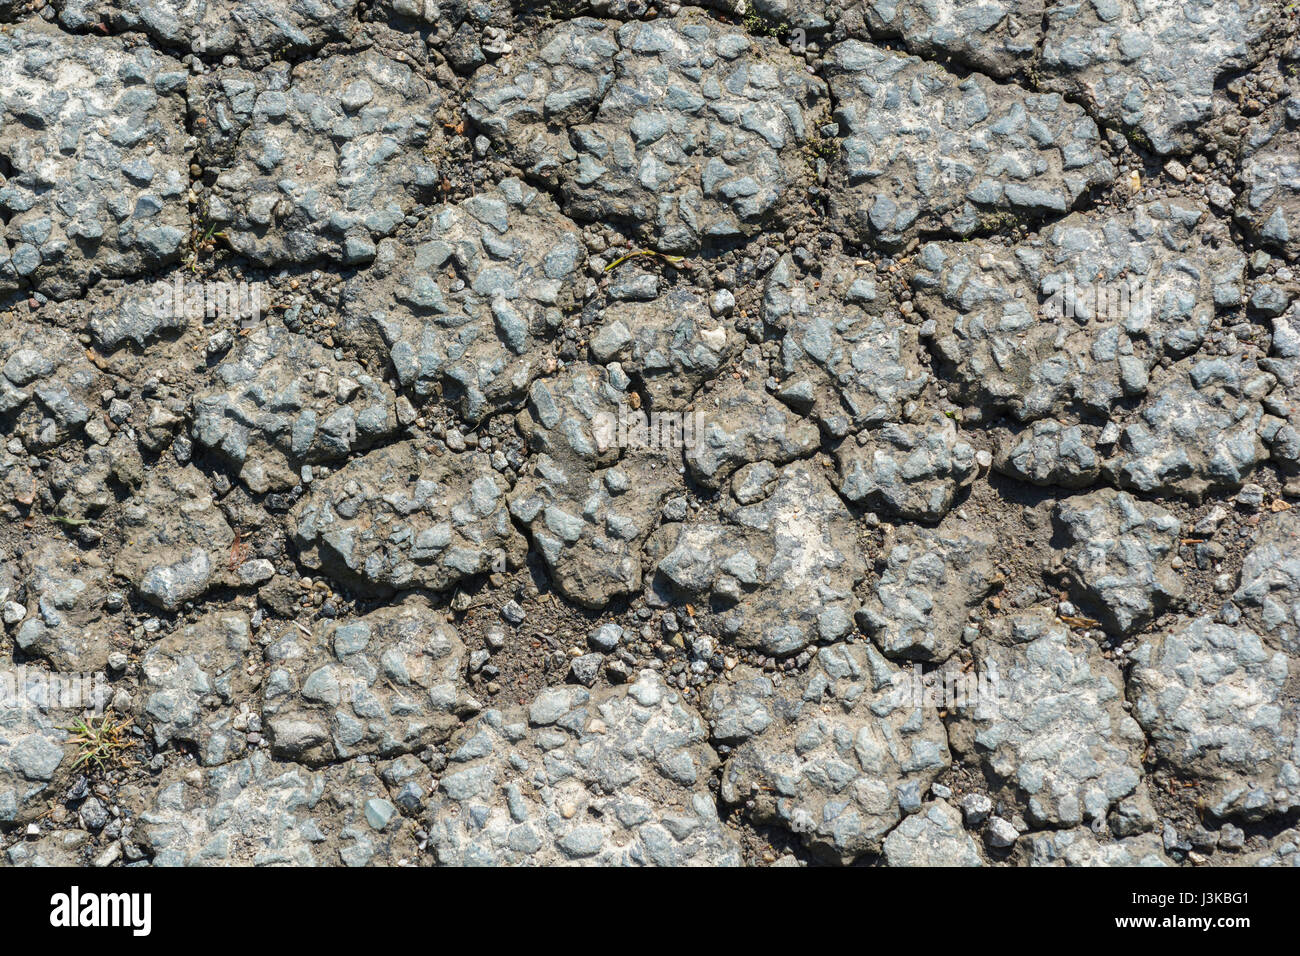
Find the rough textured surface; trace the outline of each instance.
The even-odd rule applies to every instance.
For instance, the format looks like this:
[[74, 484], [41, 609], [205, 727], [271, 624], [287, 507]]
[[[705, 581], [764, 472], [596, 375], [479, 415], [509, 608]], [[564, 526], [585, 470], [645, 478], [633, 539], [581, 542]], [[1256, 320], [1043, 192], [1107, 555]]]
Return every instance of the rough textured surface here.
[[[933, 347], [972, 404], [984, 410], [1007, 410], [1022, 422], [1065, 413], [1109, 414], [1120, 401], [1147, 393], [1151, 369], [1164, 355], [1179, 357], [1197, 349], [1217, 308], [1242, 302], [1244, 257], [1225, 243], [1224, 225], [1202, 208], [1158, 201], [1122, 214], [1077, 213], [1014, 249], [983, 242], [959, 244], [937, 243], [925, 245], [914, 281], [921, 311], [935, 321]], [[1114, 294], [1099, 308], [1097, 289]]]
[[383, 253], [375, 268], [359, 277], [347, 290], [349, 332], [364, 346], [372, 343], [384, 350], [404, 389], [420, 401], [441, 389], [472, 422], [518, 398], [542, 369], [539, 350], [575, 305], [577, 283], [587, 258], [576, 229], [562, 220], [549, 198], [511, 178], [494, 190], [439, 209], [416, 244], [382, 245]]
[[[141, 716], [151, 723], [156, 744], [187, 744], [196, 748], [201, 764], [213, 766], [237, 759], [247, 754], [250, 717], [248, 703], [255, 683], [249, 666], [254, 656], [247, 614], [209, 614], [192, 625], [163, 639], [148, 650], [140, 663], [145, 685]], [[260, 716], [252, 715], [254, 734], [260, 729]]]
[[58, 445], [74, 434], [82, 432], [90, 420], [94, 390], [107, 382], [72, 337], [62, 330], [9, 322], [2, 325], [0, 355], [4, 362], [0, 369], [0, 413], [6, 422], [6, 434], [11, 444], [16, 439], [21, 445], [34, 451]]
[[[911, 797], [914, 803], [950, 761], [945, 734], [935, 711], [914, 705], [906, 675], [867, 644], [858, 643], [821, 649], [805, 679], [788, 681], [763, 697], [715, 701], [714, 727], [740, 721], [762, 728], [737, 747], [723, 768], [722, 798], [729, 803], [745, 803], [757, 818], [788, 828], [817, 854], [847, 862], [867, 850], [876, 850], [904, 814], [899, 805]], [[928, 826], [900, 841], [907, 847], [938, 840], [934, 854], [950, 853], [951, 818], [944, 817], [941, 835], [930, 835]], [[926, 850], [900, 848], [897, 852], [923, 854]], [[762, 712], [738, 715], [737, 707]], [[963, 838], [959, 820], [955, 836]]]
[[55, 779], [66, 757], [64, 743], [68, 735], [61, 726], [62, 718], [71, 719], [71, 708], [65, 711], [53, 707], [43, 685], [38, 681], [30, 683], [14, 679], [13, 684], [14, 694], [8, 694], [0, 711], [0, 823], [10, 825], [24, 822], [41, 810], [40, 796]]
[[703, 720], [652, 672], [644, 672], [628, 687], [596, 697], [581, 688], [551, 688], [539, 695], [523, 713], [488, 712], [466, 727], [455, 740], [431, 810], [431, 841], [439, 863], [461, 865], [737, 865], [739, 848], [720, 826], [715, 803], [703, 784], [717, 758], [707, 746]]
[[356, 586], [381, 593], [400, 588], [423, 587], [442, 592], [467, 575], [485, 572], [497, 561], [518, 564], [523, 542], [508, 518], [504, 484], [478, 452], [430, 455], [407, 442], [381, 448], [357, 459], [313, 486], [289, 517], [304, 563]]
[[976, 474], [975, 450], [961, 439], [953, 421], [936, 413], [925, 423], [918, 425], [885, 425], [880, 430], [859, 432], [856, 441], [844, 442], [837, 455], [842, 481], [839, 491], [849, 501], [897, 518], [931, 522], [939, 520], [951, 507], [958, 492], [972, 481]]
[[75, 32], [87, 31], [102, 23], [111, 25], [114, 31], [144, 31], [162, 47], [211, 56], [235, 55], [245, 58], [313, 49], [330, 40], [344, 39], [349, 33], [357, 0], [289, 0], [275, 3], [268, 0], [59, 0], [55, 4], [61, 25]]
[[1262, 526], [1258, 542], [1244, 558], [1239, 582], [1233, 600], [1253, 629], [1272, 646], [1282, 649], [1294, 657], [1300, 655], [1300, 518], [1288, 511], [1271, 518]]
[[318, 865], [1240, 866], [1296, 864], [1300, 779], [1300, 218], [1297, 12], [1281, 0], [723, 0], [509, 3], [504, 0], [0, 0], [0, 863], [17, 866]]
[[382, 608], [348, 623], [323, 625], [309, 637], [290, 627], [267, 648], [268, 668], [262, 687], [263, 713], [273, 754], [310, 763], [331, 762], [366, 754], [390, 757], [442, 742], [456, 725], [456, 713], [474, 712], [478, 707], [459, 685], [465, 650], [454, 628], [438, 620], [441, 615], [415, 600], [397, 606]]
[[1288, 99], [1276, 105], [1249, 129], [1241, 171], [1244, 188], [1237, 207], [1238, 218], [1264, 245], [1284, 252], [1293, 262], [1300, 253], [1300, 164], [1296, 161], [1300, 147], [1300, 98], [1293, 93]]
[[897, 419], [905, 403], [922, 394], [928, 374], [921, 366], [917, 329], [903, 320], [893, 301], [878, 286], [875, 278], [848, 261], [835, 261], [823, 271], [824, 282], [801, 278], [791, 257], [781, 257], [767, 277], [762, 305], [763, 319], [771, 334], [782, 342], [778, 397], [802, 413], [810, 414], [827, 433], [841, 438], [855, 429]]
[[[720, 524], [669, 523], [656, 533], [651, 553], [655, 554], [657, 581], [684, 595], [709, 600], [721, 606], [718, 613], [722, 633], [741, 646], [754, 646], [769, 654], [783, 656], [796, 653], [817, 640], [830, 642], [845, 637], [852, 629], [853, 586], [864, 572], [851, 516], [824, 478], [803, 463], [794, 463], [775, 473], [760, 499], [754, 502], [733, 500], [724, 507]], [[737, 475], [732, 485], [742, 483], [742, 475]]]
[[510, 500], [510, 514], [528, 527], [532, 541], [549, 568], [561, 593], [583, 606], [597, 608], [640, 587], [642, 575], [641, 548], [659, 516], [663, 502], [679, 485], [675, 448], [667, 456], [657, 449], [625, 451], [618, 443], [618, 413], [628, 407], [627, 378], [592, 366], [577, 366], [574, 372], [533, 385], [527, 412], [520, 415], [520, 427], [538, 457], [519, 479]]
[[1095, 605], [1104, 623], [1125, 635], [1145, 623], [1182, 594], [1182, 583], [1169, 565], [1179, 540], [1179, 523], [1171, 514], [1155, 506], [1143, 504], [1123, 492], [1102, 491], [1061, 502], [1055, 516], [1063, 528], [1065, 552], [1063, 556], [1072, 583], [1080, 593], [1086, 606]]
[[423, 192], [433, 193], [435, 170], [421, 152], [434, 130], [432, 116], [441, 104], [440, 92], [406, 65], [371, 50], [353, 56], [307, 61], [292, 68], [280, 62], [262, 70], [224, 69], [191, 80], [190, 110], [202, 122], [200, 156], [221, 166], [210, 198], [209, 219], [235, 250], [261, 263], [309, 262], [323, 257], [342, 263], [367, 262], [375, 256], [375, 241], [394, 232]]
[[669, 252], [693, 251], [704, 240], [751, 234], [774, 220], [788, 219], [805, 168], [800, 146], [811, 137], [817, 107], [825, 98], [824, 84], [812, 77], [776, 42], [702, 20], [684, 24], [671, 20], [614, 24], [584, 18], [560, 24], [523, 49], [508, 77], [494, 64], [477, 70], [470, 86], [469, 116], [504, 146], [528, 174], [557, 183], [572, 217], [625, 222], [652, 239], [657, 249]]
[[238, 350], [215, 369], [216, 388], [194, 395], [194, 439], [218, 452], [238, 471], [242, 481], [255, 493], [291, 488], [299, 482], [302, 466], [340, 460], [391, 435], [396, 428], [393, 392], [357, 364], [336, 362], [332, 354], [310, 339], [282, 330], [258, 329], [244, 339]]
[[737, 349], [738, 337], [712, 316], [702, 298], [689, 294], [671, 293], [647, 302], [615, 302], [605, 310], [603, 324], [591, 337], [591, 358], [602, 365], [615, 360], [647, 396], [653, 409], [678, 410], [690, 399], [700, 384], [715, 377], [726, 360]]
[[413, 861], [417, 849], [410, 831], [384, 812], [390, 806], [384, 781], [366, 764], [355, 763], [319, 772], [292, 765], [277, 764], [260, 754], [243, 761], [162, 781], [153, 804], [139, 819], [144, 845], [155, 850], [154, 864], [171, 866], [258, 865], [402, 865]]
[[1188, 375], [1176, 372], [1153, 385], [1151, 397], [1137, 420], [1124, 427], [1116, 454], [1109, 467], [1119, 485], [1142, 492], [1184, 495], [1196, 499], [1212, 488], [1237, 489], [1267, 455], [1261, 436], [1262, 409], [1250, 400], [1250, 395], [1265, 390], [1269, 383], [1254, 372], [1254, 378], [1242, 381], [1241, 371], [1251, 375], [1251, 371], [1217, 359], [1193, 365]]
[[937, 801], [923, 807], [920, 812], [908, 818], [890, 833], [884, 842], [883, 852], [886, 862], [891, 866], [922, 866], [967, 867], [983, 865], [971, 836], [962, 829], [960, 814], [945, 802]]
[[1265, 0], [1195, 0], [1182, 4], [1148, 4], [1132, 0], [1117, 0], [1111, 3], [1064, 4], [1047, 10], [1042, 62], [1048, 84], [1080, 96], [1101, 119], [1139, 130], [1156, 153], [1187, 152], [1194, 147], [1199, 128], [1212, 114], [1215, 85], [1224, 75], [1249, 66], [1259, 55], [1261, 37], [1276, 12]]
[[77, 295], [103, 276], [131, 276], [178, 261], [189, 226], [185, 195], [188, 184], [184, 121], [186, 73], [178, 62], [146, 47], [128, 48], [115, 38], [74, 38], [36, 22], [13, 29], [0, 38], [0, 57], [13, 66], [0, 85], [0, 153], [6, 178], [0, 193], [4, 225], [0, 247], [0, 292], [20, 286], [35, 287], [59, 299]]
[[1139, 788], [1144, 741], [1140, 727], [1122, 708], [1122, 680], [1119, 671], [1087, 641], [1072, 636], [1064, 626], [1042, 615], [1025, 615], [1010, 621], [1006, 637], [1012, 644], [990, 642], [976, 646], [976, 665], [998, 683], [993, 693], [959, 707], [960, 719], [951, 734], [954, 746], [979, 759], [992, 779], [1002, 781], [1023, 803], [1028, 820], [1037, 825], [1058, 827], [1103, 820], [1113, 805]]
[[221, 511], [217, 508], [207, 478], [193, 466], [152, 471], [132, 504], [123, 511], [123, 523], [133, 534], [118, 556], [114, 571], [131, 582], [145, 601], [170, 611], [201, 596], [208, 588], [229, 579], [232, 571], [229, 553], [235, 537]]
[[958, 649], [969, 611], [994, 589], [996, 578], [990, 557], [997, 551], [994, 542], [987, 536], [952, 520], [936, 529], [904, 528], [884, 550], [884, 567], [870, 596], [857, 616], [859, 623], [888, 657], [933, 661], [944, 661]]
[[759, 388], [732, 380], [691, 406], [689, 412], [701, 416], [704, 427], [684, 456], [693, 478], [708, 487], [719, 487], [741, 467], [759, 462], [781, 465], [809, 455], [820, 447], [817, 426], [793, 413], [784, 405]]
[[1285, 653], [1269, 649], [1257, 635], [1246, 629], [1229, 627], [1200, 617], [1139, 647], [1134, 655], [1135, 666], [1130, 677], [1135, 713], [1161, 758], [1210, 782], [1209, 805], [1218, 816], [1240, 815], [1250, 819], [1294, 807], [1300, 797], [1300, 771], [1295, 760], [1300, 741], [1293, 685], [1293, 665]]
[[1087, 827], [1068, 830], [1052, 831], [1033, 839], [1031, 865], [1044, 866], [1106, 866], [1110, 867], [1169, 866], [1160, 838], [1152, 834], [1106, 842], [1099, 841]]
[[983, 3], [964, 0], [897, 0], [897, 2], [863, 4], [863, 15], [872, 35], [889, 39], [904, 38], [912, 51], [928, 59], [949, 56], [993, 77], [1006, 77], [1024, 68], [1024, 63], [1033, 56], [1042, 36], [1042, 22], [1045, 0], [989, 0]]
[[74, 546], [52, 541], [42, 549], [25, 556], [24, 576], [27, 584], [28, 607], [16, 606], [26, 613], [16, 621], [13, 635], [16, 646], [27, 654], [46, 659], [56, 670], [85, 673], [100, 671], [106, 666], [108, 654], [113, 650], [112, 626], [104, 611], [108, 587], [108, 570], [94, 551], [84, 555]]
[[1058, 486], [1071, 489], [1086, 487], [1094, 483], [1101, 474], [1102, 456], [1097, 450], [1099, 431], [1096, 427], [1078, 425], [1064, 426], [1055, 420], [1040, 420], [1002, 441], [993, 465], [996, 470], [1015, 479], [1039, 486]]
[[845, 186], [834, 193], [832, 219], [850, 237], [891, 247], [911, 243], [920, 235], [944, 234], [966, 236], [990, 228], [986, 217], [999, 213], [1031, 218], [1068, 212], [1091, 187], [1111, 182], [1115, 171], [1100, 153], [1097, 127], [1084, 111], [1057, 94], [1027, 94], [1017, 87], [997, 84], [977, 74], [962, 79], [916, 57], [906, 57], [851, 40], [834, 47], [829, 55], [830, 85], [842, 137], [840, 167]]

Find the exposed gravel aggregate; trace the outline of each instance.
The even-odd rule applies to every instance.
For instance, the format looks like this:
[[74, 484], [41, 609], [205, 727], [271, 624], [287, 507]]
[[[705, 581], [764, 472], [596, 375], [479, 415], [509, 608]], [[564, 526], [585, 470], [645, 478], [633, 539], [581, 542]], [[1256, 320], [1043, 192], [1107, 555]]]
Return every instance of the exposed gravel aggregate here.
[[1300, 58], [1296, 12], [1279, 0], [1048, 3], [1043, 0], [781, 0], [524, 4], [422, 0], [0, 0], [0, 863], [7, 865], [1279, 866], [1300, 864]]

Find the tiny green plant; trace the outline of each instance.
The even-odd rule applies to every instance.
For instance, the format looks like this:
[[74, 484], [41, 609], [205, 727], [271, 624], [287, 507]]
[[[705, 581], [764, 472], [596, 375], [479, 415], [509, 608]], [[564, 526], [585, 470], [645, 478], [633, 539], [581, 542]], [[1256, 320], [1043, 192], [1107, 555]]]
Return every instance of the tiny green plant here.
[[64, 728], [71, 736], [68, 742], [78, 748], [77, 756], [72, 766], [74, 770], [85, 767], [93, 767], [100, 771], [128, 766], [129, 761], [128, 752], [133, 744], [129, 731], [133, 718], [117, 718], [111, 711], [102, 716], [76, 719], [70, 727]]
[[1010, 230], [1020, 224], [1021, 220], [1016, 214], [1009, 211], [1001, 211], [981, 215], [977, 230], [984, 233]]
[[227, 237], [225, 231], [218, 231], [216, 224], [209, 222], [203, 229], [201, 233], [196, 229], [191, 232], [189, 243], [188, 267], [191, 273], [197, 272], [199, 257], [204, 253], [212, 253], [215, 249], [217, 240], [225, 241]]
[[1128, 138], [1133, 145], [1148, 152], [1154, 152], [1154, 147], [1149, 138], [1140, 128], [1132, 127], [1127, 130]]
[[781, 38], [789, 33], [789, 24], [784, 21], [772, 21], [757, 11], [749, 10], [742, 16], [742, 23], [744, 27], [751, 35]]

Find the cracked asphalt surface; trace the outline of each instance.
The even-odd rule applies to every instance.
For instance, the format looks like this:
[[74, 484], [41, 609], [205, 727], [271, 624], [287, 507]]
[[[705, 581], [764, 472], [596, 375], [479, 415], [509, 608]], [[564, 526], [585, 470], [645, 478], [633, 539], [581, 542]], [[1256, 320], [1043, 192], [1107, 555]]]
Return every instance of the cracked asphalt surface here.
[[439, 0], [0, 0], [0, 863], [7, 865], [1297, 865], [1300, 854], [1300, 45], [1295, 5], [1278, 0], [710, 0], [706, 2]]

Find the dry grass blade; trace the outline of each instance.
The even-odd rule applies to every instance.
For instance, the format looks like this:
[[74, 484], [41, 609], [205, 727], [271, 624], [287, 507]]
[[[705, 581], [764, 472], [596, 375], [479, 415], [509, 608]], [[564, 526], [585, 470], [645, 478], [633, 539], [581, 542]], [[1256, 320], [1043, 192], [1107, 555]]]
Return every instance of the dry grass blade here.
[[643, 249], [631, 252], [618, 258], [605, 267], [604, 272], [608, 273], [626, 261], [638, 257], [658, 257], [670, 263], [680, 263], [685, 261], [684, 256], [676, 256], [663, 253], [650, 249]]

